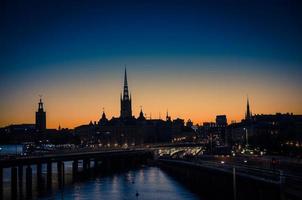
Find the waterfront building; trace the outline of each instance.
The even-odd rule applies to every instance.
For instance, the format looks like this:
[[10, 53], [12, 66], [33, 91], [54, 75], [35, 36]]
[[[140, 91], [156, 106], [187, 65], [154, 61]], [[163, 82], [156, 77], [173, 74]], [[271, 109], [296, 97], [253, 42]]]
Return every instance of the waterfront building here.
[[46, 112], [44, 111], [42, 99], [40, 97], [40, 100], [38, 104], [38, 111], [36, 113], [36, 128], [37, 132], [42, 132], [46, 130]]
[[264, 114], [256, 114], [252, 115], [250, 109], [249, 104], [249, 100], [247, 100], [247, 107], [245, 115], [245, 119], [238, 123], [234, 123], [227, 126], [226, 133], [226, 139], [229, 145], [253, 146], [254, 147], [264, 148], [269, 151], [278, 153], [287, 154], [297, 152], [301, 152], [302, 148], [300, 146], [302, 143], [302, 115], [296, 115], [292, 113], [288, 113]]
[[[123, 90], [121, 94], [120, 103], [120, 116], [107, 119], [104, 109], [97, 124], [90, 123], [89, 125], [83, 125], [75, 128], [75, 134], [81, 136], [83, 142], [87, 142], [87, 138], [91, 142], [99, 143], [103, 146], [121, 146], [138, 145], [147, 143], [170, 142], [175, 138], [184, 137], [183, 134], [187, 135], [186, 140], [193, 138], [191, 133], [194, 133], [193, 129], [188, 129], [184, 124], [184, 120], [178, 118], [172, 121], [167, 111], [166, 120], [158, 119], [146, 119], [142, 107], [141, 107], [139, 115], [136, 119], [132, 114], [132, 100], [128, 84], [127, 70], [125, 68]], [[188, 126], [193, 125], [193, 123], [189, 121]]]

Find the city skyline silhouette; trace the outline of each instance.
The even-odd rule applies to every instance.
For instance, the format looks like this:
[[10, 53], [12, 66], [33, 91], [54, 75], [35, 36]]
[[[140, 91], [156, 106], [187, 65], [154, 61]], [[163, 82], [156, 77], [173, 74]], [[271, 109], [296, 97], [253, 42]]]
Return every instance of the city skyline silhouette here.
[[302, 11], [302, 0], [84, 0], [2, 0], [0, 4], [0, 199], [22, 200], [27, 199], [94, 199], [123, 200], [128, 199], [201, 200], [302, 200]]
[[[90, 121], [82, 122], [82, 124], [87, 124], [93, 122], [97, 122], [105, 112], [106, 114], [106, 116], [110, 119], [115, 117], [119, 117], [123, 118], [124, 113], [123, 115], [122, 113], [123, 107], [122, 99], [126, 98], [126, 102], [130, 97], [130, 105], [129, 111], [123, 111], [128, 113], [130, 113], [125, 115], [129, 117], [132, 116], [135, 118], [139, 117], [141, 115], [140, 113], [136, 113], [137, 111], [138, 109], [134, 109], [136, 112], [132, 114], [132, 108], [130, 107], [133, 107], [131, 102], [132, 98], [132, 95], [130, 90], [128, 94], [128, 90], [127, 71], [126, 64], [124, 68], [123, 86], [120, 93], [121, 104], [119, 107], [121, 113], [120, 115], [116, 114], [112, 114], [109, 112], [112, 115], [108, 115], [108, 112], [106, 112], [104, 107], [103, 106], [101, 110], [97, 110], [98, 114], [97, 118], [92, 119], [88, 120]], [[252, 109], [250, 114], [246, 112], [245, 114], [247, 108], [249, 112], [250, 106], [250, 98], [247, 94], [244, 98], [244, 102], [245, 106], [242, 111], [243, 112], [238, 113], [240, 117], [241, 118], [236, 119], [232, 119], [226, 118], [228, 119], [228, 123], [239, 122], [244, 119], [246, 119], [247, 114], [248, 115], [257, 114], [274, 114], [279, 113], [281, 112], [271, 113], [260, 113], [254, 112], [252, 114]], [[167, 115], [169, 111], [169, 117], [171, 117], [171, 113], [173, 113], [173, 110], [169, 110], [167, 107], [166, 112], [162, 112], [154, 113], [152, 118], [152, 112], [149, 113], [144, 110], [144, 112], [143, 116], [147, 119], [156, 119], [165, 120], [165, 115], [166, 113]], [[211, 119], [203, 121], [198, 121], [192, 120], [189, 115], [185, 120], [186, 121], [191, 121], [195, 124], [199, 124], [202, 125], [202, 123], [212, 122], [215, 120], [215, 116], [220, 115], [224, 115], [228, 116], [227, 114], [223, 113], [212, 113], [213, 117]], [[62, 122], [61, 124], [60, 121], [58, 126], [54, 126], [51, 124], [46, 127], [48, 128], [73, 128], [81, 124], [77, 124], [76, 123], [74, 127], [62, 126]], [[38, 110], [35, 107], [35, 111], [40, 111], [41, 105], [43, 111], [43, 105], [42, 98], [43, 100], [43, 95], [40, 94], [39, 97]], [[182, 115], [176, 116], [172, 115], [172, 119], [182, 118]], [[142, 112], [143, 105], [140, 105], [139, 108], [139, 112]], [[26, 123], [30, 124], [34, 122], [32, 121], [29, 122], [25, 121], [27, 122], [22, 122], [20, 123], [26, 124]], [[3, 124], [5, 125], [18, 124], [16, 123], [11, 123], [9, 124]], [[295, 113], [291, 112], [290, 114], [301, 114], [299, 113]], [[286, 113], [290, 113], [288, 112], [283, 112]], [[51, 117], [52, 113], [50, 113]], [[125, 106], [128, 107], [128, 105]], [[46, 110], [45, 107], [44, 110]], [[248, 108], [245, 107], [247, 106]]]
[[251, 107], [255, 113], [302, 113], [301, 77], [302, 73], [301, 46], [300, 4], [296, 1], [289, 2], [283, 1], [272, 2], [252, 1], [223, 1], [217, 4], [210, 1], [156, 1], [151, 4], [147, 1], [129, 1], [99, 2], [93, 1], [72, 3], [67, 0], [44, 3], [36, 1], [27, 4], [20, 2], [16, 4], [12, 1], [5, 2], [1, 29], [1, 44], [0, 92], [2, 97], [0, 101], [0, 127], [14, 123], [33, 123], [39, 93], [43, 95], [51, 129], [60, 126], [72, 128], [80, 124], [99, 119], [103, 106], [108, 117], [119, 116], [119, 95], [123, 77], [122, 73], [125, 63], [129, 72], [129, 84], [133, 93], [133, 114], [138, 116], [142, 105], [147, 115], [152, 114], [153, 118], [163, 115], [168, 109], [173, 117], [178, 117], [198, 123], [212, 121], [217, 114], [226, 114], [229, 120], [240, 121], [244, 116], [246, 96], [250, 95]]

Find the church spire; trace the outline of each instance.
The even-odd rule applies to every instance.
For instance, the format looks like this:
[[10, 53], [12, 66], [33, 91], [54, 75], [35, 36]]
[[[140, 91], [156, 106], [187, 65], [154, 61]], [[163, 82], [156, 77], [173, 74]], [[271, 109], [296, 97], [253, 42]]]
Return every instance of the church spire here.
[[127, 79], [127, 73], [126, 66], [125, 66], [124, 79], [124, 86], [128, 86]]
[[250, 120], [251, 118], [251, 114], [249, 102], [249, 97], [247, 97], [247, 101], [246, 114], [245, 118], [246, 120]]
[[169, 115], [168, 110], [167, 108], [166, 115], [166, 121], [171, 121], [171, 117]]
[[[125, 67], [124, 78], [124, 82], [123, 93], [121, 99], [121, 118], [131, 118], [132, 116], [131, 100], [132, 100], [128, 88], [127, 74], [126, 65]], [[128, 96], [130, 95], [130, 97]]]
[[125, 65], [124, 79], [124, 83], [123, 96], [123, 100], [128, 100], [129, 98], [128, 85], [127, 76], [127, 72], [126, 67]]

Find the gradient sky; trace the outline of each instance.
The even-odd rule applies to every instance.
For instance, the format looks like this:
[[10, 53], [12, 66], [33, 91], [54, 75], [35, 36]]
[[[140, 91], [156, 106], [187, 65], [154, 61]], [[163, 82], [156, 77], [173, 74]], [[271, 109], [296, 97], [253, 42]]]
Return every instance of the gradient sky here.
[[226, 114], [229, 121], [242, 119], [245, 111], [246, 98], [249, 94], [252, 113], [268, 113], [285, 112], [302, 113], [302, 7], [300, 1], [280, 0], [223, 0], [219, 1], [175, 0], [102, 1], [94, 0], [80, 1], [70, 0], [20, 1], [6, 0], [0, 4], [0, 126], [19, 123], [33, 123], [39, 97], [42, 93], [47, 115], [47, 128], [71, 127], [99, 120], [103, 106], [108, 117], [119, 116], [119, 96], [122, 88], [124, 64], [127, 64], [129, 88], [133, 98], [133, 112], [137, 117], [141, 105], [148, 117], [157, 118], [161, 115], [163, 119], [167, 109], [173, 118], [179, 117], [192, 120], [196, 123], [214, 120], [217, 114]]

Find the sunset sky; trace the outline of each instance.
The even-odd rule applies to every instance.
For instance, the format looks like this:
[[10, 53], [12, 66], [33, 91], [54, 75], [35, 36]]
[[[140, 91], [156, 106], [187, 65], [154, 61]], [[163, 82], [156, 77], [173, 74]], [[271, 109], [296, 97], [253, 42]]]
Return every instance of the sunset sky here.
[[199, 123], [215, 120], [217, 114], [226, 114], [229, 122], [241, 120], [244, 116], [247, 95], [249, 96], [252, 112], [258, 114], [264, 113], [289, 112], [302, 114], [302, 13], [302, 7], [299, 1], [264, 0], [247, 1], [223, 0], [219, 1], [177, 0], [99, 1], [95, 0], [81, 1], [54, 0], [38, 1], [14, 1], [8, 0], [0, 5], [0, 127], [20, 123], [34, 123], [39, 94], [43, 95], [47, 117], [47, 128], [65, 127], [72, 128], [79, 125], [99, 120], [103, 106], [108, 118], [120, 115], [120, 94], [123, 82], [124, 65], [127, 65], [129, 89], [133, 99], [132, 106], [134, 115], [138, 116], [141, 105], [147, 117], [164, 118], [167, 108], [172, 118], [179, 117]]

